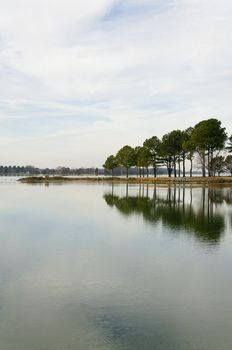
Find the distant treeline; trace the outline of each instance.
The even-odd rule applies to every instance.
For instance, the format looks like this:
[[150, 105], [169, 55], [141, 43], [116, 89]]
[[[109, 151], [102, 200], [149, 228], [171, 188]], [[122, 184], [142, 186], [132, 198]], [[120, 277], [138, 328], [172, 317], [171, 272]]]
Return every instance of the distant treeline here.
[[115, 171], [120, 167], [124, 167], [126, 176], [128, 177], [130, 169], [134, 168], [138, 176], [149, 176], [151, 166], [155, 178], [159, 173], [159, 168], [165, 166], [166, 170], [165, 172], [169, 177], [174, 176], [186, 176], [186, 160], [189, 164], [189, 172], [190, 178], [193, 174], [193, 166], [195, 165], [197, 171], [201, 167], [202, 176], [213, 176], [228, 172], [232, 176], [232, 154], [228, 154], [232, 152], [232, 135], [228, 137], [226, 130], [221, 124], [220, 120], [213, 118], [197, 123], [194, 127], [190, 127], [185, 130], [174, 130], [166, 134], [160, 139], [156, 135], [144, 141], [142, 146], [138, 146], [134, 148], [128, 145], [123, 146], [116, 154], [108, 156], [103, 165], [107, 173], [111, 173], [112, 176], [115, 175]]
[[103, 175], [104, 173], [104, 169], [92, 168], [83, 168], [72, 169], [68, 167], [47, 168], [43, 169], [38, 168], [33, 166], [0, 166], [0, 176], [11, 176], [40, 175], [57, 175], [70, 176], [75, 175], [73, 176], [86, 175]]
[[[67, 176], [81, 176], [83, 175], [88, 176], [92, 176], [105, 175], [105, 169], [101, 168], [93, 168], [95, 167], [87, 168], [82, 167], [74, 169], [68, 167], [46, 168], [42, 169], [32, 166], [0, 166], [0, 176], [24, 176], [29, 175], [27, 176], [40, 175], [47, 175], [54, 176], [52, 175]], [[114, 171], [115, 176], [122, 176], [126, 174], [126, 170], [122, 167], [117, 167]], [[137, 172], [135, 168], [131, 168], [129, 172], [130, 175], [133, 176], [137, 175]], [[166, 173], [166, 168], [158, 168], [158, 174], [161, 175]], [[152, 174], [152, 170], [150, 168], [148, 173]]]

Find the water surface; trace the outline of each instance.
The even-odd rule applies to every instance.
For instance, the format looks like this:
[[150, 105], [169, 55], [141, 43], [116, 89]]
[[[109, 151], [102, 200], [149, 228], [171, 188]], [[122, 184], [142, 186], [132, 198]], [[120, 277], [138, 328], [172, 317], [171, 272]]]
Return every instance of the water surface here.
[[120, 350], [124, 349], [133, 350], [149, 349], [164, 350], [230, 350], [232, 346], [232, 278], [231, 274], [232, 258], [232, 189], [183, 188], [155, 188], [151, 186], [116, 186], [91, 184], [39, 185], [24, 185], [9, 180], [0, 184], [1, 197], [0, 202], [0, 350]]

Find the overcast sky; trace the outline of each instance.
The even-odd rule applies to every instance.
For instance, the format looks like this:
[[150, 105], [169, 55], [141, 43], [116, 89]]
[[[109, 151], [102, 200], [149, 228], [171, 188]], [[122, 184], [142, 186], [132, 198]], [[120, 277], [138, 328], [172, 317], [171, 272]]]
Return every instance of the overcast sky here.
[[87, 166], [101, 166], [106, 156], [116, 152], [122, 145], [129, 144], [133, 146], [141, 144], [145, 139], [154, 135], [161, 136], [175, 128], [183, 129], [209, 117], [219, 117], [228, 131], [232, 133], [232, 0], [61, 0], [0, 0], [0, 163], [9, 165], [66, 166], [74, 167]]

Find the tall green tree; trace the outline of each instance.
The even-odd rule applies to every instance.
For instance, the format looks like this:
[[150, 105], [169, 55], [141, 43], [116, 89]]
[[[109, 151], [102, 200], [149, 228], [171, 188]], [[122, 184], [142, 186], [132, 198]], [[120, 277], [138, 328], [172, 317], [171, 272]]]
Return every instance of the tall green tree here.
[[232, 177], [232, 155], [228, 155], [225, 160], [225, 170], [227, 170], [230, 174]]
[[144, 146], [140, 147], [140, 146], [135, 148], [136, 160], [136, 164], [139, 170], [140, 178], [141, 176], [141, 167], [143, 170], [143, 178], [144, 176], [144, 167], [146, 170], [147, 176], [148, 178], [149, 172], [149, 168], [148, 170], [151, 161], [150, 154], [149, 150], [145, 147]]
[[186, 141], [184, 141], [183, 146], [186, 155], [186, 159], [188, 159], [190, 163], [190, 169], [189, 174], [190, 172], [190, 177], [192, 177], [193, 169], [193, 164], [194, 154], [196, 150], [195, 144], [192, 141], [190, 136], [190, 139]]
[[153, 172], [155, 178], [157, 175], [157, 168], [160, 162], [160, 148], [161, 142], [159, 138], [155, 136], [145, 140], [143, 144], [144, 147], [149, 151], [150, 157], [150, 162], [153, 167]]
[[107, 170], [110, 170], [111, 172], [112, 178], [114, 174], [114, 170], [117, 166], [118, 168], [118, 163], [117, 159], [114, 155], [110, 155], [106, 160], [104, 164], [103, 163], [103, 167]]
[[[212, 161], [214, 156], [214, 152], [220, 150], [224, 148], [227, 137], [226, 131], [221, 125], [221, 121], [214, 118], [210, 118], [212, 119], [204, 120], [195, 125], [192, 134], [192, 141], [195, 145], [198, 153], [200, 157], [202, 164], [202, 175], [206, 177], [206, 168], [208, 168], [208, 175], [211, 176], [212, 174]], [[207, 162], [205, 161], [207, 156]]]
[[116, 157], [117, 160], [119, 165], [125, 167], [126, 169], [126, 175], [128, 179], [129, 172], [129, 168], [135, 165], [136, 161], [136, 156], [134, 148], [128, 145], [126, 145], [120, 149], [117, 154]]
[[217, 172], [218, 176], [220, 176], [220, 175], [225, 169], [225, 160], [223, 156], [222, 155], [218, 155], [212, 158], [214, 159], [211, 160], [212, 164], [212, 170], [211, 168], [212, 174], [212, 176], [215, 176]]
[[192, 161], [193, 155], [193, 153], [191, 158], [190, 156], [190, 151], [192, 132], [193, 128], [191, 127], [189, 127], [189, 128], [183, 131], [182, 130], [182, 134], [181, 153], [181, 157], [183, 165], [183, 177], [187, 176], [186, 175], [186, 167], [185, 162], [186, 164], [186, 159], [189, 159], [191, 163], [191, 167], [190, 169], [192, 173]]
[[176, 166], [177, 160], [178, 160], [182, 150], [183, 137], [182, 132], [181, 130], [174, 130], [169, 133], [165, 134], [162, 138], [162, 142], [160, 147], [161, 155], [163, 159], [166, 164], [168, 172], [168, 176], [171, 177], [172, 170], [174, 170], [174, 176], [176, 177], [177, 173], [176, 170]]
[[226, 148], [229, 152], [232, 152], [232, 134], [228, 139], [228, 144]]

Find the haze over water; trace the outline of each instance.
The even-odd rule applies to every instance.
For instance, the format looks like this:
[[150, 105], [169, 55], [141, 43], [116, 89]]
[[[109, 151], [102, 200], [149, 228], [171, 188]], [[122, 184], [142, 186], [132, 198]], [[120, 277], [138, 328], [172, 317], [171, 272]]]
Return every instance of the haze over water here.
[[232, 279], [231, 275], [232, 257], [232, 189], [182, 188], [158, 188], [143, 186], [76, 184], [54, 185], [25, 185], [9, 180], [0, 183], [1, 196], [0, 201], [0, 349], [7, 350], [141, 350], [230, 350], [232, 346]]

